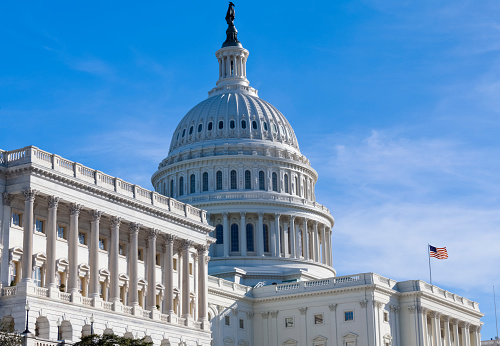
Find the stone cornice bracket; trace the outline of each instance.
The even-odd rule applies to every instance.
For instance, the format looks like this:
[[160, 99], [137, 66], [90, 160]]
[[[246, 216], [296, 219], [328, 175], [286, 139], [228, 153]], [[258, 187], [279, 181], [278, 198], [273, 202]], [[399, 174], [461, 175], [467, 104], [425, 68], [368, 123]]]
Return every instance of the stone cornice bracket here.
[[38, 191], [34, 189], [28, 188], [24, 190], [23, 189], [23, 193], [25, 197], [26, 202], [27, 201], [34, 202], [35, 198], [36, 194], [37, 196]]
[[139, 223], [130, 223], [129, 228], [131, 234], [136, 233], [138, 233], [141, 226]]
[[161, 230], [155, 229], [150, 229], [147, 231], [148, 239], [156, 239], [161, 232], [159, 231]]
[[13, 199], [14, 199], [14, 195], [4, 192], [2, 195], [2, 201], [4, 206], [10, 206]]
[[336, 311], [337, 305], [338, 304], [330, 304], [329, 307], [330, 311]]
[[359, 302], [361, 308], [366, 308], [367, 306], [368, 301], [366, 299]]
[[119, 229], [122, 219], [121, 217], [113, 216], [111, 219], [111, 226], [114, 227], [118, 227]]
[[272, 318], [277, 318], [279, 311], [273, 311], [271, 312], [270, 313]]
[[71, 203], [69, 208], [70, 212], [70, 215], [79, 215], [83, 207], [82, 205], [74, 203]]
[[89, 213], [93, 222], [99, 222], [101, 218], [103, 213], [102, 212], [95, 209], [93, 211], [92, 209]]
[[269, 315], [269, 312], [262, 312], [261, 315], [263, 319], [268, 319]]
[[48, 196], [48, 208], [51, 209], [56, 209], [58, 208], [58, 204], [61, 198], [53, 196]]
[[308, 308], [306, 307], [301, 307], [303, 308], [299, 308], [299, 310], [301, 315], [305, 315], [307, 311]]

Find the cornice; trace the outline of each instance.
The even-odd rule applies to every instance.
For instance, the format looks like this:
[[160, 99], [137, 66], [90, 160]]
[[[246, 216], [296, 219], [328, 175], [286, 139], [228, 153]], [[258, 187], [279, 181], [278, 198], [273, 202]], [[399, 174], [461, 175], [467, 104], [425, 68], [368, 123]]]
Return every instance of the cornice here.
[[454, 309], [457, 309], [467, 314], [472, 314], [479, 318], [483, 317], [484, 314], [475, 310], [471, 309], [466, 306], [461, 305], [457, 303], [446, 300], [429, 293], [421, 291], [412, 291], [410, 292], [406, 292], [400, 293], [401, 297], [409, 297], [424, 298], [437, 303], [442, 304]]

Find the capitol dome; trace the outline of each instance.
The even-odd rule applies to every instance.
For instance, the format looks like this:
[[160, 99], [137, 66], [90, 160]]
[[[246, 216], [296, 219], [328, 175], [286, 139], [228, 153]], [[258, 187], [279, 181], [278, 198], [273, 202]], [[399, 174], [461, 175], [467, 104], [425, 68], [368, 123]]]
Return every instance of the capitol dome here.
[[219, 77], [215, 87], [207, 93], [209, 97], [191, 109], [182, 119], [174, 131], [168, 156], [159, 163], [158, 170], [152, 175], [152, 184], [157, 192], [206, 210], [207, 218], [214, 229], [212, 236], [214, 242], [210, 248], [209, 274], [248, 285], [265, 284], [315, 279], [333, 276], [331, 234], [334, 220], [328, 209], [317, 202], [314, 191], [318, 176], [307, 158], [301, 154], [296, 136], [290, 124], [281, 112], [269, 103], [259, 98], [257, 90], [251, 87], [246, 75], [246, 63], [249, 53], [237, 39], [237, 31], [232, 23], [228, 23], [227, 38], [222, 47], [216, 53], [219, 66]]

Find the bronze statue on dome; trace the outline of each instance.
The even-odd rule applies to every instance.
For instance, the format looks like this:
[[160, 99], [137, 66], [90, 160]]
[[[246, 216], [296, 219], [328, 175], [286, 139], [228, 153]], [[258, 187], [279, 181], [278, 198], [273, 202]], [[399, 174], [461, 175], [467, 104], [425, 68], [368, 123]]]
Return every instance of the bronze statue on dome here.
[[229, 2], [229, 5], [226, 16], [225, 18], [228, 25], [230, 26], [234, 25], [235, 14], [235, 10], [234, 9], [235, 5], [231, 2]]

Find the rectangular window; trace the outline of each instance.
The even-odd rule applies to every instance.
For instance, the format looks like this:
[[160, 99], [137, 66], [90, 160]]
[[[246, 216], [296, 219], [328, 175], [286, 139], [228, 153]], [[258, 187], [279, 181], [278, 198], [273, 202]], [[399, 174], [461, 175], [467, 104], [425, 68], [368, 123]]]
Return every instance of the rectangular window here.
[[353, 321], [354, 319], [354, 312], [352, 311], [345, 311], [344, 314], [345, 318], [343, 319], [346, 321]]
[[126, 252], [126, 245], [122, 243], [120, 243], [119, 246], [119, 255], [125, 256]]
[[389, 322], [389, 315], [387, 311], [384, 311], [384, 322]]
[[22, 215], [19, 213], [15, 213], [15, 211], [12, 215], [12, 223], [13, 225], [21, 227], [22, 225]]
[[288, 328], [293, 328], [294, 326], [294, 318], [292, 317], [289, 317], [285, 318], [285, 327]]
[[35, 267], [34, 270], [34, 282], [37, 287], [42, 287], [42, 271], [40, 267]]
[[39, 233], [45, 233], [44, 226], [44, 221], [42, 220], [36, 219], [35, 222], [35, 231]]
[[318, 325], [319, 324], [323, 324], [323, 314], [315, 314], [314, 317], [314, 324]]
[[189, 274], [192, 275], [193, 275], [193, 264], [191, 263], [189, 263]]
[[57, 231], [57, 237], [63, 239], [67, 239], [66, 234], [66, 228], [62, 226], [58, 226]]
[[107, 249], [106, 244], [106, 240], [103, 238], [99, 238], [99, 249], [102, 250], [106, 251]]
[[230, 326], [230, 316], [225, 316], [225, 324], [226, 326]]
[[155, 261], [156, 259], [156, 264], [157, 266], [161, 266], [161, 255], [157, 253], [156, 256]]
[[143, 261], [143, 249], [138, 249], [138, 260]]
[[244, 320], [243, 319], [239, 319], [239, 327], [240, 329], [244, 329]]
[[78, 233], [79, 244], [86, 245], [87, 245], [87, 238], [85, 233], [81, 232]]
[[173, 270], [176, 271], [177, 269], [177, 258], [173, 258]]

